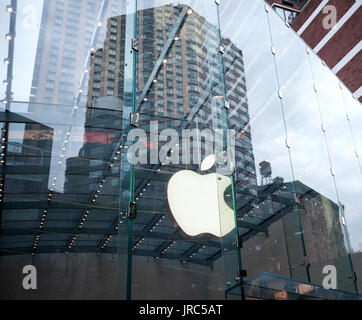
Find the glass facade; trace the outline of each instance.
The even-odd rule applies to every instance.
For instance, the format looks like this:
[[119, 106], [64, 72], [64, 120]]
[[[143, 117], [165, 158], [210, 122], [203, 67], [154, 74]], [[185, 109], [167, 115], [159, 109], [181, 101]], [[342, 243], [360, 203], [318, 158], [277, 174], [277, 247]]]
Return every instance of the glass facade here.
[[[296, 34], [276, 11], [262, 0], [180, 1], [147, 0], [129, 1], [103, 0], [12, 0], [9, 8], [1, 0], [1, 32], [10, 36], [0, 38], [0, 54], [5, 60], [0, 72], [4, 97], [0, 106], [1, 127], [0, 230], [0, 297], [8, 299], [30, 298], [111, 299], [359, 299], [357, 274], [362, 274], [362, 267], [354, 257], [362, 238], [361, 228], [362, 192], [362, 107], [345, 86]], [[36, 290], [24, 290], [22, 269], [28, 265], [36, 266], [38, 283]]]

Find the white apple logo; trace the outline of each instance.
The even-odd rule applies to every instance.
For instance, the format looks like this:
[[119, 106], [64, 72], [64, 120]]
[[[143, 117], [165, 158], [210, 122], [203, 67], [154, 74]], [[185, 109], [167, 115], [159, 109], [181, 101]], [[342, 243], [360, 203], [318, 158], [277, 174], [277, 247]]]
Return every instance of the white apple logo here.
[[[224, 200], [224, 191], [231, 183], [230, 177], [224, 176], [216, 173], [201, 175], [189, 170], [182, 170], [173, 175], [168, 184], [167, 193], [170, 210], [176, 222], [185, 234], [192, 237], [204, 234], [211, 234], [219, 238], [231, 232], [235, 227], [234, 211], [228, 206]], [[212, 155], [205, 158], [201, 165], [201, 171], [205, 171], [211, 168], [215, 162], [215, 156]]]

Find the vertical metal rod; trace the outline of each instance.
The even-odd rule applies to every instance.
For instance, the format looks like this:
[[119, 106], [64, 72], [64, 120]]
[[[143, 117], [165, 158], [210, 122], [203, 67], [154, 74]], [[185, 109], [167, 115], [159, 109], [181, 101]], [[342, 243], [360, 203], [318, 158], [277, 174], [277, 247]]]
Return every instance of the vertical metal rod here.
[[[9, 62], [7, 66], [7, 80], [6, 94], [5, 101], [6, 99], [5, 108], [5, 121], [3, 129], [2, 127], [1, 137], [2, 143], [1, 154], [3, 154], [2, 159], [2, 167], [6, 169], [7, 159], [8, 142], [9, 134], [9, 121], [7, 120], [9, 115], [12, 97], [13, 66], [14, 58], [15, 41], [16, 31], [17, 0], [12, 0], [11, 3], [12, 12], [10, 12], [9, 34], [11, 35], [11, 39], [9, 40], [8, 53], [8, 57]], [[5, 170], [3, 170], [3, 173], [0, 179], [1, 187], [3, 191], [3, 196], [5, 191]], [[0, 227], [1, 229], [2, 216], [2, 204], [0, 208]], [[1, 201], [1, 204], [4, 202], [4, 195]]]
[[[132, 294], [132, 262], [133, 256], [132, 252], [133, 236], [133, 220], [128, 218], [128, 248], [127, 271], [127, 285], [126, 300], [131, 300]], [[136, 97], [137, 91], [137, 62], [138, 56], [136, 50], [133, 50], [133, 76], [132, 99], [132, 113], [136, 112], [137, 96]], [[134, 164], [130, 164], [130, 194], [129, 201], [132, 202], [134, 201], [134, 191], [135, 171]], [[134, 24], [133, 29], [133, 41], [138, 39], [138, 33], [137, 22], [138, 24], [137, 0], [135, 2]]]
[[[236, 202], [235, 189], [233, 173], [231, 173], [230, 176], [231, 184], [231, 188], [234, 214], [235, 228], [235, 236], [239, 238], [239, 232], [237, 219]], [[219, 49], [220, 62], [221, 66], [221, 73], [223, 88], [224, 103], [226, 103], [227, 97], [227, 91], [225, 81], [225, 70], [223, 58], [222, 54]], [[228, 137], [229, 133], [228, 131], [229, 125], [229, 116], [228, 111], [225, 107], [224, 109], [226, 129], [225, 131], [226, 133], [226, 150], [228, 150], [228, 145], [229, 141]], [[220, 15], [219, 4], [216, 4], [217, 15], [218, 23], [218, 29], [220, 44], [220, 49], [222, 45], [221, 23], [220, 20]], [[242, 259], [241, 252], [240, 248], [236, 248], [237, 252], [237, 262], [239, 270], [242, 271]], [[245, 301], [245, 294], [243, 284], [243, 275], [240, 271], [240, 280], [241, 299]], [[230, 157], [229, 153], [227, 157]]]
[[11, 8], [13, 9], [10, 15], [9, 34], [11, 35], [11, 39], [9, 41], [8, 51], [8, 55], [9, 63], [7, 67], [7, 79], [6, 79], [8, 83], [6, 90], [6, 112], [10, 111], [10, 106], [12, 98], [12, 89], [13, 73], [14, 51], [15, 47], [16, 25], [17, 4], [17, 0], [12, 0], [11, 3]]

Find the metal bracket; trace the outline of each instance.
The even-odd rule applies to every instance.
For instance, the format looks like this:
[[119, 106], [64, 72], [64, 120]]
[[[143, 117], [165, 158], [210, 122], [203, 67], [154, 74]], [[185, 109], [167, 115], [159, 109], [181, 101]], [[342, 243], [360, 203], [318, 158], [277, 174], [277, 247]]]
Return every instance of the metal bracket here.
[[283, 95], [281, 90], [278, 90], [278, 95], [280, 99], [283, 99]]
[[357, 282], [357, 275], [355, 271], [354, 271], [352, 275], [354, 281]]
[[334, 177], [335, 176], [335, 172], [333, 167], [331, 167], [330, 170], [331, 175]]
[[224, 54], [225, 53], [225, 49], [223, 45], [220, 45], [219, 50], [221, 54]]
[[295, 203], [299, 205], [300, 205], [300, 198], [298, 194], [295, 194]]
[[129, 202], [128, 209], [128, 218], [131, 219], [135, 219], [137, 215], [137, 206], [136, 202]]
[[235, 244], [237, 248], [243, 248], [243, 246], [242, 237], [237, 235], [236, 237], [236, 241]]
[[137, 51], [138, 53], [139, 49], [139, 45], [140, 41], [138, 40], [132, 39], [132, 50]]
[[305, 260], [304, 263], [307, 268], [310, 268], [312, 266], [310, 264], [307, 256], [305, 256], [304, 259]]
[[130, 125], [134, 127], [138, 127], [139, 123], [140, 115], [139, 113], [131, 113], [130, 116]]
[[237, 270], [237, 275], [240, 277], [247, 277], [247, 271], [243, 269], [239, 268]]
[[289, 150], [291, 148], [291, 144], [289, 139], [288, 136], [285, 140], [286, 146]]

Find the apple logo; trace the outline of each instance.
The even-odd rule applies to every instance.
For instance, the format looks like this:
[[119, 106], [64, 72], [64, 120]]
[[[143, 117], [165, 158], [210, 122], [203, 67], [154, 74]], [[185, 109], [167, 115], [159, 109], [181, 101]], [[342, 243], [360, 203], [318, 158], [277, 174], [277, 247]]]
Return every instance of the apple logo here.
[[[189, 170], [182, 170], [173, 175], [169, 181], [167, 189], [168, 202], [174, 220], [186, 235], [193, 237], [206, 234], [210, 234], [218, 238], [220, 238], [231, 232], [235, 227], [234, 210], [227, 205], [224, 199], [224, 193], [226, 189], [231, 183], [230, 177], [215, 173], [201, 175]], [[216, 159], [215, 155], [210, 155], [204, 159], [201, 165], [201, 171], [208, 171], [215, 163]]]

